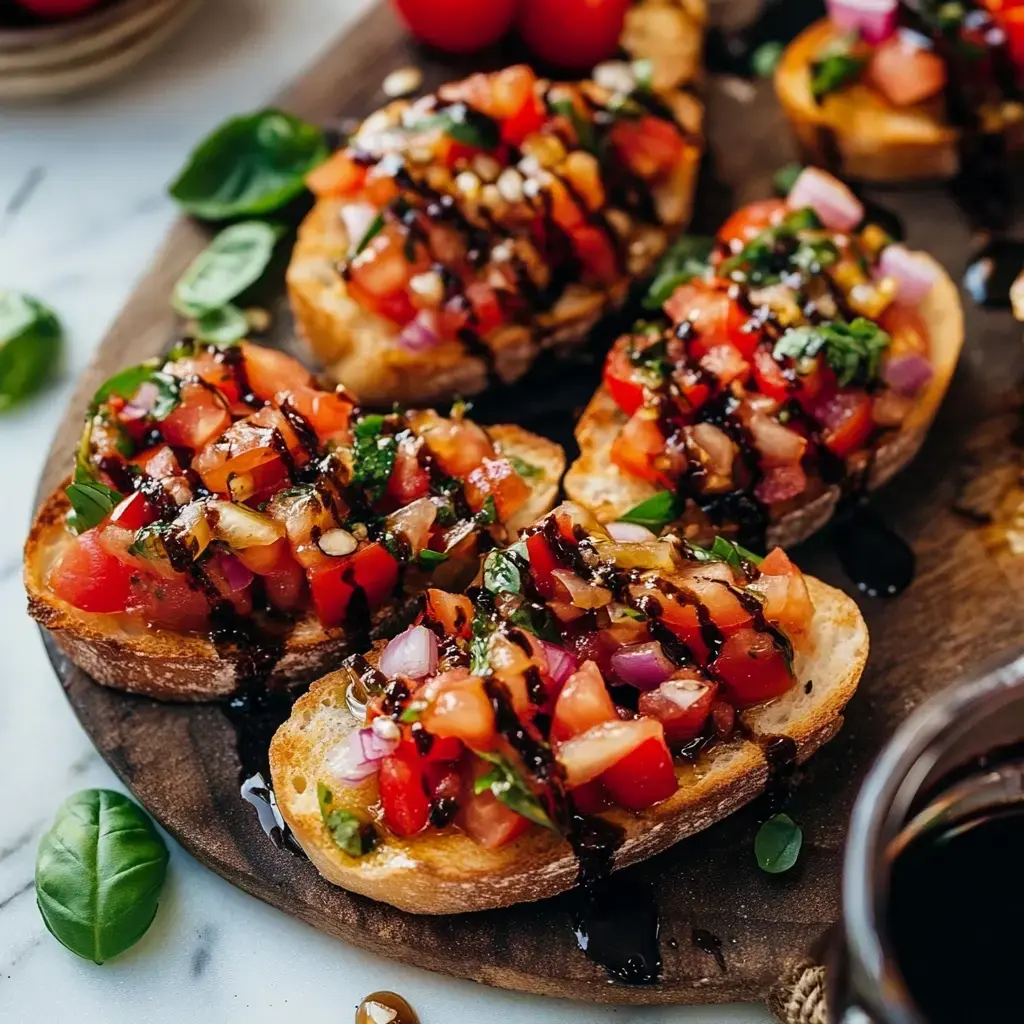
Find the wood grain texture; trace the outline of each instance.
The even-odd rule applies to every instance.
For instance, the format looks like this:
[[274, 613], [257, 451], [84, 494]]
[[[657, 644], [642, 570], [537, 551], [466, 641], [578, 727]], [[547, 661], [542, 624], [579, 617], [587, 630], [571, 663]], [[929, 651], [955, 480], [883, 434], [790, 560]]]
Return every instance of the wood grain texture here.
[[[921, 700], [972, 667], [1015, 649], [1024, 633], [1023, 575], [998, 525], [983, 528], [952, 509], [967, 486], [969, 500], [1007, 516], [1022, 461], [1009, 439], [1021, 420], [1015, 383], [1024, 368], [1019, 330], [1006, 313], [967, 308], [968, 342], [948, 400], [919, 459], [876, 498], [875, 505], [916, 550], [919, 571], [911, 588], [895, 601], [862, 603], [873, 635], [869, 666], [842, 733], [811, 762], [788, 811], [804, 826], [805, 848], [797, 867], [786, 876], [768, 876], [757, 869], [752, 850], [758, 810], [750, 808], [633, 870], [651, 880], [660, 898], [664, 971], [661, 984], [639, 989], [611, 982], [576, 949], [564, 898], [495, 912], [434, 918], [412, 916], [329, 886], [307, 862], [273, 848], [238, 795], [239, 765], [232, 728], [220, 708], [160, 705], [95, 686], [47, 644], [70, 701], [106, 760], [163, 825], [200, 861], [239, 887], [328, 933], [404, 962], [502, 987], [589, 1001], [628, 1003], [698, 1003], [761, 999], [838, 917], [841, 856], [848, 816], [861, 778], [893, 729]], [[769, 195], [771, 173], [793, 153], [767, 85], [746, 103], [723, 81], [709, 82], [711, 155], [698, 200], [698, 230], [712, 229], [734, 204]], [[329, 51], [280, 101], [292, 111], [324, 122], [369, 110], [382, 100], [378, 85], [387, 71], [412, 62], [424, 67], [430, 82], [465, 71], [411, 50], [384, 9], [377, 9]], [[120, 366], [160, 352], [174, 335], [168, 300], [172, 284], [205, 240], [203, 230], [185, 221], [177, 226], [97, 353], [55, 442], [40, 489], [43, 494], [66, 472], [86, 400], [101, 380]], [[593, 389], [601, 365], [598, 358], [557, 369], [541, 364], [519, 388], [484, 397], [476, 411], [490, 422], [509, 417], [560, 440], [570, 437], [574, 414]], [[943, 192], [894, 193], [884, 200], [905, 216], [913, 245], [931, 250], [958, 276], [969, 241], [961, 216]], [[825, 534], [795, 553], [802, 568], [838, 586], [845, 585]], [[722, 937], [726, 970], [690, 942], [695, 926]]]

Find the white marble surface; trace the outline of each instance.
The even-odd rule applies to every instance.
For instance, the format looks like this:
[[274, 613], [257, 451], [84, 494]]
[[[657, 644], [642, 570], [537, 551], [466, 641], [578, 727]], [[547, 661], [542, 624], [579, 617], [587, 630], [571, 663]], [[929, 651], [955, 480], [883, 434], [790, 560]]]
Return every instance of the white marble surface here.
[[172, 842], [169, 882], [155, 924], [135, 949], [101, 968], [78, 959], [49, 937], [35, 908], [32, 880], [36, 843], [61, 800], [79, 787], [119, 785], [73, 717], [47, 662], [37, 632], [25, 614], [20, 574], [20, 551], [41, 460], [76, 377], [140, 275], [176, 213], [163, 189], [193, 142], [227, 114], [257, 107], [359, 13], [366, 0], [215, 0], [204, 15], [142, 69], [103, 91], [58, 106], [0, 110], [0, 286], [30, 291], [56, 307], [68, 331], [68, 351], [63, 379], [43, 397], [0, 417], [0, 460], [5, 484], [0, 502], [0, 744], [5, 787], [0, 814], [0, 1021], [39, 1024], [69, 1019], [81, 1024], [121, 1022], [349, 1021], [360, 997], [377, 988], [395, 988], [414, 1002], [425, 1024], [459, 1024], [486, 1019], [546, 1022], [677, 1022], [681, 1024], [754, 1024], [771, 1020], [762, 1007], [601, 1009], [503, 993], [400, 966], [348, 947], [254, 900], [198, 865]]

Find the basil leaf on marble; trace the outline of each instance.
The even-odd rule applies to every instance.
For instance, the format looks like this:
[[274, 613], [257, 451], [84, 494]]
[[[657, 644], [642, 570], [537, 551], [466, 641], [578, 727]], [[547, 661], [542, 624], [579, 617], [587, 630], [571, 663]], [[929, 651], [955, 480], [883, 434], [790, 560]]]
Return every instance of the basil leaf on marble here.
[[38, 907], [48, 930], [72, 952], [99, 965], [133, 946], [148, 929], [155, 915], [166, 874], [169, 851], [148, 815], [126, 796], [110, 790], [92, 789], [73, 794], [59, 809], [54, 826], [41, 838], [36, 861], [35, 884]]
[[318, 127], [279, 110], [267, 109], [228, 120], [201, 142], [190, 156], [185, 167], [169, 188], [170, 195], [188, 212], [201, 219], [215, 221], [238, 217], [262, 215], [281, 208], [304, 191], [306, 174], [328, 157], [329, 151], [323, 132]]
[[38, 300], [17, 291], [0, 290], [0, 411], [40, 390], [54, 375], [58, 366], [63, 344], [63, 332], [59, 321], [54, 312]]
[[802, 830], [788, 815], [781, 813], [773, 816], [762, 824], [755, 838], [754, 847], [755, 854], [759, 867], [767, 873], [776, 874], [783, 873], [791, 869], [797, 862], [802, 846]]
[[676, 494], [668, 490], [659, 492], [650, 498], [635, 506], [619, 517], [619, 521], [641, 525], [657, 534], [667, 525], [679, 516], [681, 509], [680, 501]]
[[317, 797], [323, 821], [336, 845], [343, 851], [353, 857], [360, 857], [371, 851], [377, 843], [377, 834], [372, 824], [360, 820], [357, 815], [345, 809], [334, 806], [333, 792], [321, 782], [317, 783]]

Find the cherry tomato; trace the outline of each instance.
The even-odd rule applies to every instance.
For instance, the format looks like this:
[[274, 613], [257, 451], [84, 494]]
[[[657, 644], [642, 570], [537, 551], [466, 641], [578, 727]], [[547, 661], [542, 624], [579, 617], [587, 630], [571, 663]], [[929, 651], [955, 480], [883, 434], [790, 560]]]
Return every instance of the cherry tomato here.
[[111, 513], [109, 518], [111, 522], [134, 532], [154, 521], [157, 517], [152, 507], [144, 495], [140, 492], [135, 492], [123, 500]]
[[134, 569], [111, 555], [101, 545], [98, 530], [90, 530], [73, 540], [48, 575], [47, 586], [60, 599], [83, 611], [98, 613], [113, 613], [125, 610], [129, 594], [130, 582]]
[[241, 345], [245, 373], [251, 392], [259, 399], [269, 401], [281, 390], [295, 390], [314, 385], [314, 378], [298, 361], [282, 352], [242, 341]]
[[470, 675], [468, 671], [456, 669], [442, 674], [429, 681], [417, 694], [430, 704], [421, 719], [424, 728], [436, 737], [456, 737], [473, 749], [486, 750], [493, 746], [496, 734], [494, 711], [480, 678]]
[[644, 385], [633, 377], [636, 369], [630, 358], [630, 338], [621, 338], [608, 353], [603, 372], [603, 381], [614, 401], [629, 417], [644, 403]]
[[733, 344], [724, 343], [711, 346], [703, 355], [700, 360], [700, 364], [703, 369], [714, 376], [720, 389], [726, 389], [731, 382], [738, 380], [744, 383], [750, 375], [750, 364], [743, 357], [741, 353]]
[[747, 205], [734, 212], [720, 228], [717, 236], [720, 243], [737, 252], [747, 242], [767, 228], [780, 222], [789, 210], [784, 199], [778, 198], [759, 201]]
[[15, 0], [16, 4], [33, 13], [45, 18], [59, 19], [72, 17], [83, 13], [97, 6], [100, 0]]
[[522, 0], [517, 21], [520, 34], [531, 52], [543, 61], [563, 68], [576, 69], [588, 68], [614, 55], [619, 44], [629, 0]]
[[422, 767], [414, 747], [410, 750], [408, 745], [400, 745], [394, 753], [382, 759], [378, 773], [378, 784], [385, 824], [396, 835], [405, 837], [414, 835], [422, 830], [428, 822], [430, 802], [425, 791]]
[[813, 414], [824, 428], [823, 439], [827, 447], [837, 456], [844, 457], [861, 448], [867, 441], [873, 428], [872, 407], [871, 397], [862, 391], [851, 389], [843, 389], [814, 406]]
[[759, 340], [755, 333], [744, 330], [749, 318], [740, 305], [724, 292], [696, 282], [689, 282], [678, 287], [664, 305], [664, 311], [677, 323], [690, 322], [695, 328], [687, 342], [688, 353], [694, 358], [700, 358], [716, 345], [729, 343], [745, 358], [752, 354]]
[[181, 401], [160, 424], [160, 431], [167, 442], [174, 447], [181, 447], [197, 451], [222, 434], [231, 426], [231, 416], [222, 399], [201, 384], [187, 381], [180, 389]]
[[485, 458], [480, 465], [471, 471], [465, 478], [464, 492], [467, 502], [475, 512], [483, 508], [488, 496], [493, 496], [498, 516], [502, 522], [507, 521], [526, 501], [530, 493], [529, 487], [514, 469], [508, 459], [502, 458], [493, 459]]
[[386, 493], [398, 506], [403, 507], [424, 496], [429, 492], [430, 480], [428, 471], [420, 465], [415, 449], [400, 443], [397, 451], [394, 466], [388, 481]]
[[351, 402], [336, 392], [331, 392], [308, 386], [298, 386], [276, 393], [275, 402], [278, 407], [283, 407], [285, 403], [297, 412], [313, 429], [320, 443], [325, 444], [330, 441], [343, 442], [349, 439], [349, 424], [353, 406]]
[[695, 672], [688, 678], [673, 678], [664, 682], [656, 689], [641, 694], [638, 704], [640, 714], [656, 718], [663, 724], [667, 743], [678, 743], [693, 739], [701, 733], [711, 711], [717, 690], [716, 684], [706, 681]]
[[727, 699], [736, 707], [746, 707], [778, 696], [787, 691], [794, 682], [783, 655], [770, 634], [747, 628], [739, 630], [726, 638], [714, 667], [722, 682]]
[[797, 635], [809, 629], [813, 613], [813, 606], [803, 574], [791, 561], [781, 548], [775, 548], [766, 557], [759, 567], [761, 575], [749, 586], [763, 597], [765, 619], [782, 629], [789, 635]]
[[587, 277], [592, 277], [605, 284], [612, 284], [619, 277], [619, 259], [606, 231], [592, 224], [584, 224], [572, 230], [571, 235], [573, 246]]
[[879, 319], [880, 326], [890, 335], [891, 341], [888, 351], [888, 358], [906, 355], [918, 355], [928, 358], [930, 348], [928, 327], [917, 308], [910, 306], [893, 303], [884, 312]]
[[603, 722], [614, 721], [617, 717], [616, 710], [597, 665], [592, 661], [587, 661], [565, 682], [556, 701], [550, 735], [556, 740], [563, 740], [582, 733]]
[[621, 119], [616, 121], [611, 133], [611, 141], [619, 156], [636, 175], [648, 180], [670, 171], [679, 160], [684, 150], [684, 140], [676, 126], [661, 118], [646, 115], [636, 119]]
[[450, 53], [471, 53], [497, 42], [510, 28], [515, 16], [516, 0], [488, 0], [482, 3], [477, 0], [393, 0], [395, 9], [410, 31], [423, 42]]
[[631, 810], [642, 810], [671, 796], [679, 788], [671, 755], [664, 738], [653, 736], [599, 775], [600, 782], [616, 804]]
[[445, 472], [460, 479], [465, 477], [482, 463], [485, 458], [496, 458], [494, 447], [484, 430], [476, 424], [464, 420], [446, 419], [431, 411], [409, 413], [408, 418], [413, 431], [422, 438]]
[[130, 592], [126, 609], [128, 613], [140, 616], [149, 626], [172, 630], [177, 633], [204, 632], [209, 627], [210, 602], [206, 594], [197, 588], [192, 588], [184, 577], [172, 578], [156, 577], [133, 571], [131, 579]]
[[398, 580], [398, 563], [380, 543], [373, 543], [350, 556], [342, 558], [328, 558], [306, 570], [315, 610], [322, 624], [328, 628], [342, 625], [346, 619], [350, 602], [357, 589], [363, 590], [370, 611], [377, 609], [393, 592]]

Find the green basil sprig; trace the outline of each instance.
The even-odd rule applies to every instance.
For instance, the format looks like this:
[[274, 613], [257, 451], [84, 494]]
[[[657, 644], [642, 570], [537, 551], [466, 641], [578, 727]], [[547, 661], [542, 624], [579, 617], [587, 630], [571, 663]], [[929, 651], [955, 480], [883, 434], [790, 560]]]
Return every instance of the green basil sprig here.
[[805, 325], [787, 329], [772, 349], [775, 360], [790, 358], [796, 361], [798, 373], [800, 360], [813, 359], [821, 351], [836, 374], [841, 387], [853, 384], [867, 385], [878, 377], [883, 353], [891, 341], [889, 334], [872, 321], [858, 316], [849, 323], [839, 319], [814, 325]]
[[498, 550], [494, 550], [487, 555], [483, 564], [483, 586], [494, 594], [505, 593], [519, 594], [522, 590], [522, 571], [520, 567], [520, 560], [510, 553]]
[[762, 824], [755, 838], [754, 851], [759, 867], [767, 873], [776, 874], [783, 873], [791, 869], [797, 862], [802, 846], [802, 830], [788, 815], [781, 813], [773, 816]]
[[216, 221], [239, 217], [263, 215], [281, 208], [304, 191], [306, 174], [328, 157], [329, 151], [323, 132], [317, 127], [282, 111], [269, 109], [228, 120], [201, 142], [191, 155], [185, 167], [169, 188], [170, 195], [188, 212], [201, 219]]
[[96, 398], [87, 415], [86, 425], [79, 443], [72, 483], [67, 486], [65, 492], [71, 507], [66, 516], [67, 527], [77, 534], [97, 526], [119, 504], [123, 497], [119, 492], [108, 487], [99, 480], [90, 460], [92, 423], [96, 414], [95, 410]]
[[517, 474], [524, 479], [532, 479], [543, 476], [543, 470], [538, 466], [525, 460], [513, 455], [507, 455], [508, 460]]
[[699, 561], [721, 561], [727, 563], [733, 571], [739, 573], [743, 571], [743, 561], [757, 565], [764, 561], [763, 556], [758, 555], [735, 542], [717, 535], [712, 545], [708, 550], [693, 544], [688, 544], [687, 549], [691, 557]]
[[644, 307], [648, 309], [658, 309], [666, 302], [678, 286], [705, 274], [708, 269], [708, 259], [715, 244], [715, 238], [703, 236], [682, 236], [667, 251], [659, 263], [656, 275], [643, 301]]
[[377, 501], [382, 497], [393, 469], [397, 453], [397, 443], [395, 435], [383, 433], [385, 417], [379, 414], [371, 414], [361, 418], [354, 427], [353, 469], [353, 482], [364, 487], [371, 501]]
[[860, 78], [868, 63], [864, 57], [854, 54], [853, 48], [858, 38], [854, 35], [836, 41], [828, 46], [811, 65], [811, 91], [816, 102], [821, 103], [825, 96], [842, 88]]
[[503, 804], [532, 822], [556, 832], [559, 831], [536, 795], [532, 792], [524, 779], [508, 760], [500, 755], [478, 751], [477, 755], [492, 765], [492, 769], [477, 778], [474, 785], [474, 792], [478, 795], [488, 790]]
[[63, 344], [63, 331], [54, 312], [33, 297], [14, 291], [0, 290], [0, 411], [38, 391], [53, 377], [57, 369]]
[[360, 820], [357, 815], [345, 809], [334, 806], [333, 792], [323, 782], [318, 782], [317, 789], [318, 801], [323, 821], [336, 845], [347, 854], [354, 857], [360, 857], [371, 851], [377, 843], [377, 834], [372, 824]]
[[72, 952], [99, 965], [133, 946], [148, 929], [155, 915], [166, 874], [168, 855], [166, 845], [147, 814], [126, 796], [110, 790], [90, 789], [71, 796], [60, 808], [54, 825], [41, 839], [36, 860], [35, 883], [38, 907], [48, 930]]
[[666, 490], [658, 493], [635, 506], [619, 517], [619, 521], [640, 525], [657, 534], [666, 526], [680, 515], [682, 510], [682, 503], [676, 494]]

